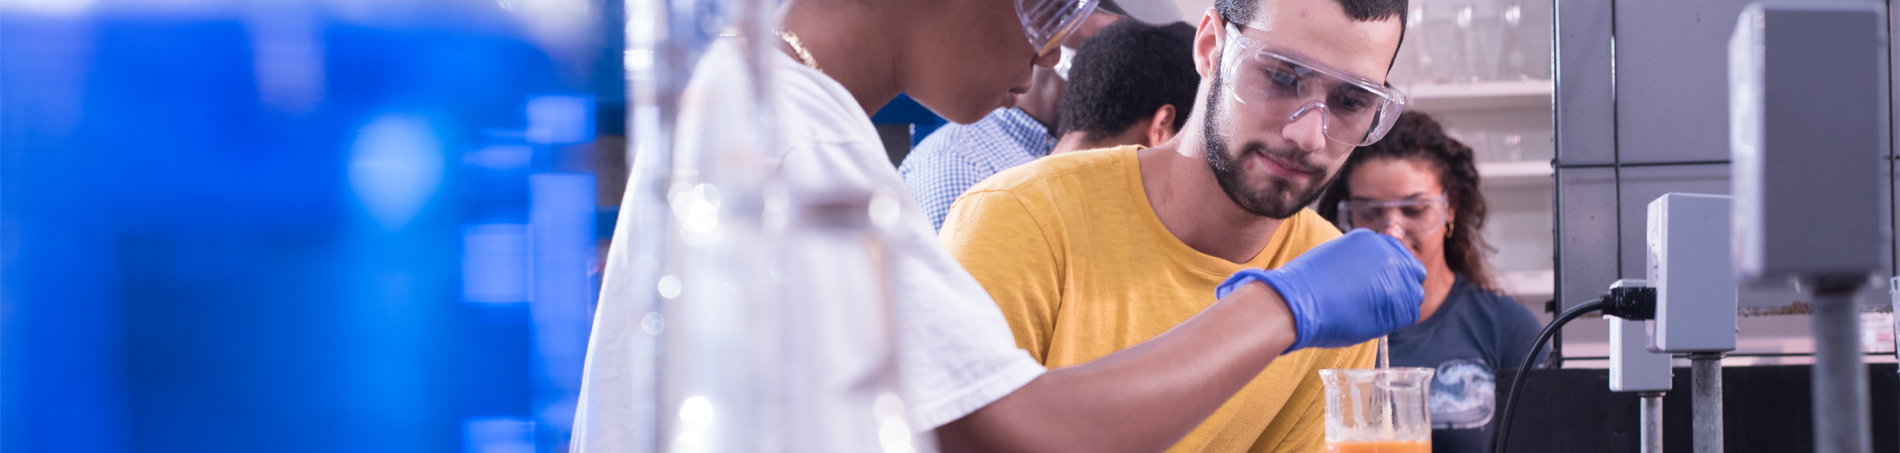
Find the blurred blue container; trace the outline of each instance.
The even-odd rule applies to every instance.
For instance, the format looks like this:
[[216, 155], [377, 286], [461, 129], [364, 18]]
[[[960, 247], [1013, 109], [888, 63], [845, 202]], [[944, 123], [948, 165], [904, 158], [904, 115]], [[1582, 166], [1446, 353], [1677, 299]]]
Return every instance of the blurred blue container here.
[[[595, 77], [618, 72], [572, 68], [598, 63], [601, 43], [549, 31], [550, 21], [596, 31], [604, 9], [595, 2], [328, 1], [324, 2], [102, 2], [20, 1], [0, 4], [0, 450], [15, 452], [354, 452], [563, 451], [593, 300], [593, 176], [563, 167], [593, 139]], [[580, 5], [582, 12], [545, 10], [550, 5]]]

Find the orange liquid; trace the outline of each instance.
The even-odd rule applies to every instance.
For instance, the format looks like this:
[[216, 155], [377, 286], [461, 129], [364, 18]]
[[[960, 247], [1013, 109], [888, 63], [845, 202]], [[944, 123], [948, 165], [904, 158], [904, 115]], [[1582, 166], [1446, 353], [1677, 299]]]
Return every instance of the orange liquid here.
[[1325, 453], [1431, 453], [1430, 440], [1422, 441], [1373, 441], [1328, 443], [1325, 448]]

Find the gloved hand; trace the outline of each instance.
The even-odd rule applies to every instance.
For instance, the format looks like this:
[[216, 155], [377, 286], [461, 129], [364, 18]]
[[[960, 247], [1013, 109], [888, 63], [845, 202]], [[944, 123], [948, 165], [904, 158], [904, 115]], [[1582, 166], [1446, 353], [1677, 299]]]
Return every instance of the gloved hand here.
[[1295, 324], [1297, 338], [1287, 353], [1310, 347], [1333, 348], [1358, 344], [1414, 324], [1418, 319], [1424, 295], [1422, 285], [1426, 272], [1423, 266], [1402, 243], [1396, 239], [1364, 229], [1355, 229], [1338, 238], [1315, 247], [1276, 270], [1268, 271], [1251, 268], [1237, 272], [1216, 288], [1216, 297], [1222, 297], [1244, 284], [1257, 280], [1272, 286], [1286, 300]]

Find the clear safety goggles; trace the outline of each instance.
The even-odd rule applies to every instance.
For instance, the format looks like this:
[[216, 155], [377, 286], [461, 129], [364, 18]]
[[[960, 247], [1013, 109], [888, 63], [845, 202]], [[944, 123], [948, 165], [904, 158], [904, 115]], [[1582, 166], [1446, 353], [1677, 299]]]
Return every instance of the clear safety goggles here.
[[1290, 123], [1307, 114], [1321, 114], [1324, 134], [1333, 141], [1352, 146], [1365, 146], [1378, 141], [1394, 126], [1408, 99], [1402, 92], [1351, 73], [1244, 36], [1240, 28], [1231, 23], [1226, 26], [1228, 41], [1223, 50], [1223, 74], [1232, 84], [1236, 101], [1272, 118]]
[[1443, 195], [1387, 201], [1363, 200], [1343, 200], [1338, 203], [1339, 228], [1344, 232], [1357, 228], [1365, 228], [1376, 232], [1387, 233], [1395, 224], [1408, 235], [1415, 238], [1437, 233], [1439, 228], [1444, 225], [1448, 208], [1447, 198]]
[[1045, 55], [1054, 50], [1096, 10], [1100, 0], [1016, 0], [1015, 5], [1023, 28], [1030, 44], [1036, 51], [1038, 56]]

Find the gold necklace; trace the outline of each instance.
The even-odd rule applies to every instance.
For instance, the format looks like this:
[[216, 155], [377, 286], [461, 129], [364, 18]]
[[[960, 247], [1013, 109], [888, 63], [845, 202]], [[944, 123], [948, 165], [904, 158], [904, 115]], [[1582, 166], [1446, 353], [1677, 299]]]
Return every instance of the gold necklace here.
[[817, 71], [824, 72], [819, 67], [815, 59], [805, 47], [795, 33], [787, 30], [776, 30], [775, 32], [794, 52], [805, 66]]

